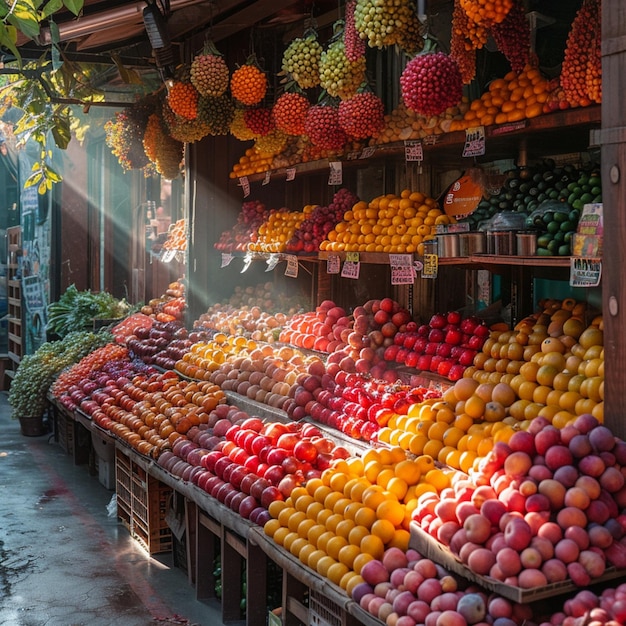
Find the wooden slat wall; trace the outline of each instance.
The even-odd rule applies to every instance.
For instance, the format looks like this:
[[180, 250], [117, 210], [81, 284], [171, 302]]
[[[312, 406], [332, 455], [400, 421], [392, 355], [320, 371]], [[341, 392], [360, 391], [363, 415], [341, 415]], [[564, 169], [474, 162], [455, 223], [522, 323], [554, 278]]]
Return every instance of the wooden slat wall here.
[[626, 282], [625, 278], [626, 258], [626, 111], [623, 100], [623, 86], [626, 75], [626, 4], [621, 0], [603, 0], [602, 5], [602, 70], [603, 74], [602, 115], [602, 176], [604, 215], [603, 306], [605, 358], [605, 424], [623, 439], [626, 435], [626, 424], [624, 402], [626, 391]]

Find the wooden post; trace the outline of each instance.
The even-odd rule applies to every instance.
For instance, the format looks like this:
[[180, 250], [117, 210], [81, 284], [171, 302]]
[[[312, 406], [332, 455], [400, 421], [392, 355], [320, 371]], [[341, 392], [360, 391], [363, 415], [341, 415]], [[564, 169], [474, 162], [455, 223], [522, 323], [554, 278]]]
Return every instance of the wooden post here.
[[604, 244], [602, 289], [603, 307], [605, 359], [605, 423], [617, 436], [626, 437], [626, 421], [624, 417], [623, 396], [626, 391], [626, 283], [624, 276], [626, 265], [626, 111], [623, 100], [623, 81], [626, 74], [626, 4], [621, 0], [602, 0], [602, 127], [601, 134], [602, 186], [604, 213]]

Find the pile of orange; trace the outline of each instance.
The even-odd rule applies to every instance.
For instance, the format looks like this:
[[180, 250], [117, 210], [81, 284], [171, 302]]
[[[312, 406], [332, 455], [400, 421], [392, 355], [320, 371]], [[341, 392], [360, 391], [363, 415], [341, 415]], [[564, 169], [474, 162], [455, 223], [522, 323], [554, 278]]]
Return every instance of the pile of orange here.
[[442, 211], [435, 200], [420, 192], [415, 192], [405, 189], [400, 195], [390, 194], [379, 196], [368, 202], [360, 201], [350, 210], [345, 213], [343, 219], [328, 234], [327, 239], [321, 242], [320, 249], [330, 251], [348, 251], [402, 253], [423, 253], [423, 242], [434, 237], [436, 226], [440, 224], [449, 224], [454, 220]]
[[314, 205], [306, 205], [302, 211], [290, 211], [286, 209], [282, 209], [271, 212], [269, 219], [259, 227], [256, 237], [253, 236], [253, 241], [248, 245], [248, 249], [252, 251], [265, 252], [284, 252], [288, 241], [292, 238], [295, 232], [314, 209]]
[[369, 560], [381, 558], [387, 548], [394, 546], [408, 550], [410, 519], [420, 495], [427, 492], [437, 493], [450, 486], [450, 473], [435, 467], [433, 459], [426, 455], [408, 460], [404, 450], [398, 447], [369, 449], [363, 456], [339, 460], [318, 479], [310, 479], [304, 487], [296, 487], [284, 501], [273, 502], [268, 509], [273, 518], [264, 525], [264, 532], [308, 566], [350, 593], [352, 588], [361, 581], [360, 570]]
[[488, 90], [477, 99], [471, 102], [469, 108], [462, 120], [453, 120], [450, 127], [450, 131], [463, 130], [479, 126], [487, 126], [495, 124], [506, 124], [536, 117], [543, 113], [543, 105], [549, 97], [549, 81], [541, 75], [539, 69], [527, 65], [519, 75], [511, 71], [502, 78], [495, 79], [489, 85]]
[[274, 157], [273, 153], [266, 152], [262, 151], [255, 146], [247, 149], [236, 164], [234, 164], [228, 176], [232, 179], [247, 176], [257, 173], [263, 173], [271, 169]]

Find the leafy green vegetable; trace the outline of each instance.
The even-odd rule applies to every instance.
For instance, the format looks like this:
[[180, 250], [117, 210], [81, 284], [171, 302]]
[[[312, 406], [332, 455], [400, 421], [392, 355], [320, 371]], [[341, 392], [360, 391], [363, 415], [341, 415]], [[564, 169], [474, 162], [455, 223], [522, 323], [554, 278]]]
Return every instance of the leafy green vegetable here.
[[71, 331], [92, 329], [94, 319], [118, 319], [126, 316], [131, 311], [131, 306], [125, 299], [119, 300], [107, 292], [94, 292], [90, 290], [80, 291], [72, 284], [64, 292], [57, 302], [51, 303], [47, 307], [48, 317], [47, 329], [62, 338]]

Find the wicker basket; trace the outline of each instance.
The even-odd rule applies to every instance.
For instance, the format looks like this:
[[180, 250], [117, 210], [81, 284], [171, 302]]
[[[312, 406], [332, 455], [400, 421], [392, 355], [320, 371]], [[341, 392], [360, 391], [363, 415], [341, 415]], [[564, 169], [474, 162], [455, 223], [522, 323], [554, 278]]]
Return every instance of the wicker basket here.
[[19, 417], [20, 426], [22, 435], [32, 437], [44, 435], [46, 431], [43, 419], [43, 416], [29, 416], [27, 417]]

